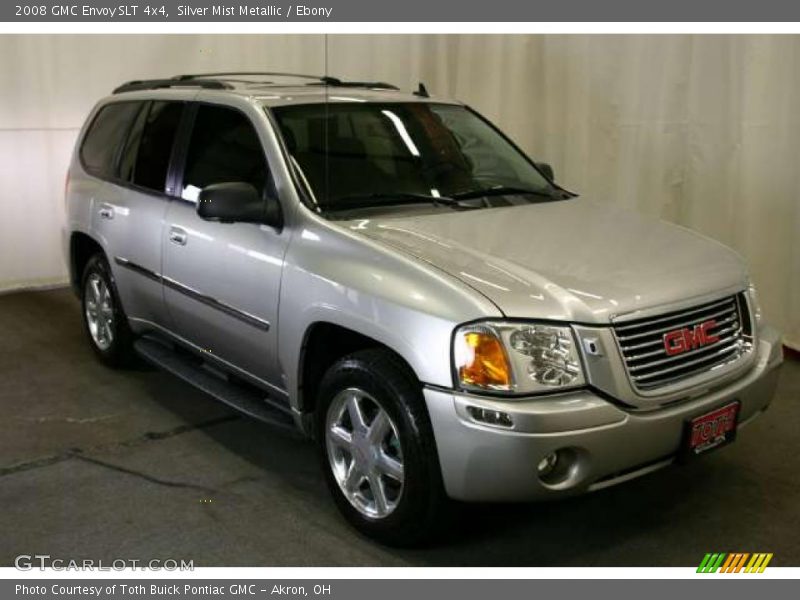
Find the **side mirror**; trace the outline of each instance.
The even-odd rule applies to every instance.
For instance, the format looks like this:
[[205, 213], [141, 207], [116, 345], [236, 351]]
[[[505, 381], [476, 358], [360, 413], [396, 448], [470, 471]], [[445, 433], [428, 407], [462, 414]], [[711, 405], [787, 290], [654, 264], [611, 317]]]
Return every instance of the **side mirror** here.
[[554, 171], [551, 165], [547, 163], [541, 162], [536, 162], [535, 164], [539, 171], [551, 182], [555, 181]]
[[198, 196], [197, 213], [202, 219], [229, 223], [234, 222], [245, 222], [265, 224], [277, 227], [281, 227], [281, 213], [277, 199], [271, 196], [265, 199], [260, 196], [257, 190], [253, 185], [243, 182], [225, 182], [210, 185], [202, 189]]

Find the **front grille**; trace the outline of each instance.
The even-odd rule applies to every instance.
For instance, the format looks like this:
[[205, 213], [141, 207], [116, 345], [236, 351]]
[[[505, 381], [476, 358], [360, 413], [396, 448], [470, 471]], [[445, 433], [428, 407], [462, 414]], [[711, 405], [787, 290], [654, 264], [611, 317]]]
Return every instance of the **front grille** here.
[[[737, 359], [751, 347], [750, 325], [746, 302], [742, 293], [688, 309], [614, 325], [615, 333], [630, 379], [637, 390], [650, 390], [674, 383], [711, 370]], [[670, 343], [684, 344], [683, 351], [669, 355], [665, 343], [665, 334], [685, 329], [689, 338], [686, 342], [679, 339]], [[697, 334], [695, 327], [712, 320], [716, 323], [707, 329], [708, 336], [720, 339], [702, 344], [692, 344], [691, 337]]]

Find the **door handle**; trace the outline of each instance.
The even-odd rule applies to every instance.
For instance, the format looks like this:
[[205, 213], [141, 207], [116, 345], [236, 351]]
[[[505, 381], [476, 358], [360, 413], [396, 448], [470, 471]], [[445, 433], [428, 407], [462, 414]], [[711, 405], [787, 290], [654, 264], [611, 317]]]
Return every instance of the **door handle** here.
[[114, 218], [114, 210], [113, 206], [104, 203], [100, 205], [98, 212], [99, 216], [102, 218], [110, 220]]
[[169, 231], [169, 238], [170, 242], [183, 246], [186, 245], [188, 237], [186, 231], [181, 228], [177, 227], [171, 227]]

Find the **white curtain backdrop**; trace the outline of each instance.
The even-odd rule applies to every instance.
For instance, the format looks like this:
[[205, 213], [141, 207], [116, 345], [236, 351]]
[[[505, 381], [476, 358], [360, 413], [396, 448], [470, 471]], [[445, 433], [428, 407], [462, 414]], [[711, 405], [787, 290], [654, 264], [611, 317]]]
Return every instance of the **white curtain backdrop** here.
[[4, 36], [0, 37], [0, 235], [0, 289], [63, 282], [66, 277], [60, 247], [64, 173], [78, 127], [94, 101], [124, 80], [210, 70], [280, 70], [323, 73], [327, 62], [329, 73], [347, 78], [386, 80], [410, 89], [423, 80], [432, 93], [461, 98], [497, 123], [536, 159], [551, 162], [561, 183], [574, 191], [695, 229], [735, 248], [747, 260], [769, 319], [785, 330], [787, 343], [800, 349], [800, 99], [800, 36], [328, 36], [229, 36]]

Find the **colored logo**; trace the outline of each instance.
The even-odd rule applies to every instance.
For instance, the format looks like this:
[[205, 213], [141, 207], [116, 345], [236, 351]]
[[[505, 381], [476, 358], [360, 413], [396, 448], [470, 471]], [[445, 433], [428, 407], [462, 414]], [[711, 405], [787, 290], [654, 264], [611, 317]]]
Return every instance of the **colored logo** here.
[[690, 446], [694, 448], [707, 445], [725, 437], [727, 433], [736, 430], [738, 412], [739, 408], [739, 404], [731, 404], [705, 416], [693, 423], [691, 430], [691, 435]]
[[697, 573], [763, 573], [773, 556], [773, 553], [707, 553], [704, 557], [697, 569]]
[[696, 348], [717, 342], [721, 339], [717, 335], [710, 334], [710, 330], [716, 327], [717, 323], [713, 319], [697, 325], [692, 329], [686, 328], [671, 331], [663, 335], [663, 343], [666, 354], [671, 356], [687, 352]]

